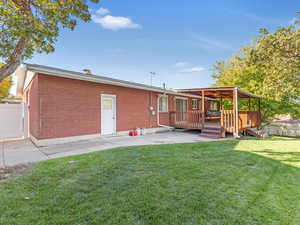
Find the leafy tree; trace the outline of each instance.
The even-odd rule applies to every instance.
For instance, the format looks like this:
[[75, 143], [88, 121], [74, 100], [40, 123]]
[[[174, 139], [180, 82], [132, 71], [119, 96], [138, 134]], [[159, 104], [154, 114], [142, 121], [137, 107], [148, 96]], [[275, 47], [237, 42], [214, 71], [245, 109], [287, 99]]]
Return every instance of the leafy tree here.
[[[40, 53], [49, 53], [54, 51], [54, 45], [59, 34], [60, 28], [74, 29], [78, 20], [89, 21], [91, 17], [86, 0], [0, 0], [0, 57], [6, 63], [0, 67], [0, 81], [14, 72], [23, 59], [31, 58], [35, 52]], [[100, 0], [89, 0], [92, 2], [96, 3]]]
[[239, 55], [233, 55], [227, 62], [217, 62], [215, 66], [216, 72], [212, 75], [216, 82], [215, 86], [236, 86], [254, 93], [262, 97], [262, 111], [265, 119], [273, 118], [275, 114], [289, 113], [295, 116], [300, 116], [300, 105], [295, 103], [300, 99], [300, 29], [296, 24], [290, 26], [278, 28], [275, 32], [271, 33], [265, 29], [260, 29], [260, 35], [255, 39], [251, 45], [242, 48]]
[[12, 77], [10, 76], [6, 77], [3, 81], [0, 82], [0, 102], [5, 98], [9, 96], [9, 91], [13, 83], [12, 81]]

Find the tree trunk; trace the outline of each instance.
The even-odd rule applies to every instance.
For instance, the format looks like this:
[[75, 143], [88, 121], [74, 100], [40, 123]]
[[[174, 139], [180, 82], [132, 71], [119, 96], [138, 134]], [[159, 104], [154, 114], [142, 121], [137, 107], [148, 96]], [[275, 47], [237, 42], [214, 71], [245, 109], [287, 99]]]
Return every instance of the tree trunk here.
[[26, 46], [27, 40], [26, 38], [21, 38], [18, 42], [14, 51], [7, 61], [4, 65], [0, 67], [0, 83], [5, 77], [9, 76], [14, 73], [17, 68], [21, 63], [22, 59], [22, 56]]

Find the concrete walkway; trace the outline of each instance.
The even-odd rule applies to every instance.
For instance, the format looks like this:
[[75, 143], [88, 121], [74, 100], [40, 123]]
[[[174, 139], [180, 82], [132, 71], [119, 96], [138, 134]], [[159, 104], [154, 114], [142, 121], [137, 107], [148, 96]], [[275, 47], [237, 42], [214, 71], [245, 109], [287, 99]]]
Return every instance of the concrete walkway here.
[[131, 137], [127, 136], [107, 137], [96, 138], [86, 141], [81, 141], [65, 144], [54, 145], [46, 147], [37, 147], [29, 140], [5, 141], [0, 142], [0, 167], [11, 166], [28, 163], [63, 157], [77, 155], [125, 146], [148, 145], [166, 144], [199, 142], [204, 141], [215, 141], [215, 139], [204, 138], [199, 136], [199, 133], [195, 132], [168, 132], [164, 133], [148, 134], [144, 136]]
[[0, 167], [11, 166], [27, 163], [40, 161], [49, 159], [49, 158], [36, 147], [34, 146], [30, 140], [15, 140], [13, 141], [1, 141], [0, 144], [0, 150], [1, 154], [0, 161]]

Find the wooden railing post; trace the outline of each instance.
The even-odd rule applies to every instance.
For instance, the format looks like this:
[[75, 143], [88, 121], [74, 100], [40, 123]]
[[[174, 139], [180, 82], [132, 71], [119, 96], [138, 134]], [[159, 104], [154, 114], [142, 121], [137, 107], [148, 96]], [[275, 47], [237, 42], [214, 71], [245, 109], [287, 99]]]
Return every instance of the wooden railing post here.
[[223, 122], [224, 118], [224, 112], [225, 111], [221, 110], [221, 117], [220, 122], [221, 128], [224, 128], [224, 120]]
[[221, 137], [225, 138], [225, 133], [224, 118], [224, 112], [221, 108], [221, 116], [220, 120], [221, 130]]
[[233, 91], [233, 103], [234, 119], [234, 137], [239, 137], [239, 119], [238, 102], [238, 91], [236, 87]]
[[202, 109], [201, 107], [202, 113], [202, 129], [204, 129], [205, 121], [205, 93], [202, 89]]

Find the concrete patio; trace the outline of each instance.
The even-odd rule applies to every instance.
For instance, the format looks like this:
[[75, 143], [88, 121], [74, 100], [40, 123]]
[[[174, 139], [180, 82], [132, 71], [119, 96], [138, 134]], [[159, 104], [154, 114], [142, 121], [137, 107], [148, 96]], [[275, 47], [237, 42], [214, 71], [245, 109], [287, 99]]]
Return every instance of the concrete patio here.
[[214, 139], [200, 137], [198, 132], [189, 132], [176, 131], [170, 132], [152, 134], [148, 134], [144, 136], [131, 137], [127, 136], [105, 137], [97, 138], [85, 141], [81, 141], [65, 144], [61, 144], [38, 148], [29, 140], [0, 141], [0, 167], [12, 166], [16, 165], [41, 161], [51, 159], [82, 154], [104, 150], [119, 147], [126, 146], [149, 145], [165, 144], [186, 143], [209, 141], [217, 141]]

